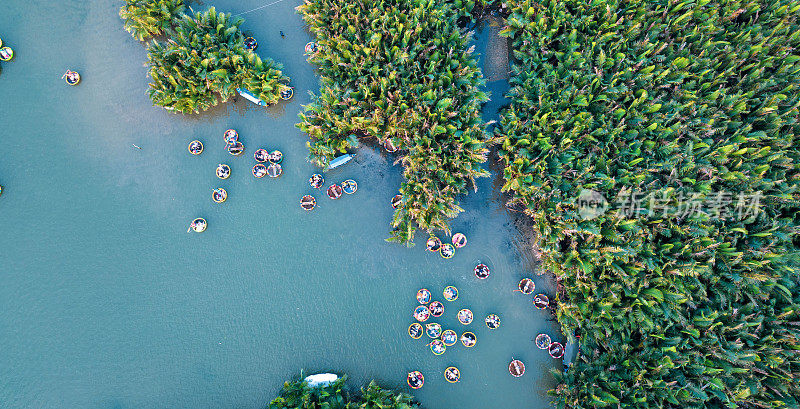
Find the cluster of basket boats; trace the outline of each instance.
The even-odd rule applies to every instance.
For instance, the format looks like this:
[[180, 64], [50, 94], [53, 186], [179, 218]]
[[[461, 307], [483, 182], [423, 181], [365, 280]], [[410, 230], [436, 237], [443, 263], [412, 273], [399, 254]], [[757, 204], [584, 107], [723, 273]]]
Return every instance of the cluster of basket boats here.
[[[256, 162], [252, 169], [252, 173], [254, 177], [259, 178], [266, 176], [273, 178], [279, 177], [282, 173], [281, 163], [283, 159], [283, 153], [277, 149], [270, 152], [265, 149], [261, 148], [254, 151], [254, 158]], [[240, 156], [245, 150], [243, 143], [239, 139], [239, 135], [237, 131], [233, 129], [229, 129], [224, 132], [223, 137], [226, 151], [234, 156]], [[215, 173], [218, 178], [224, 180], [229, 178], [232, 172], [231, 168], [228, 164], [220, 163], [216, 168]], [[217, 203], [222, 203], [227, 200], [228, 194], [226, 190], [220, 186], [212, 190], [212, 200]], [[190, 229], [198, 233], [205, 231], [208, 225], [207, 221], [202, 218], [195, 218], [190, 225]], [[189, 143], [188, 148], [189, 152], [193, 155], [199, 155], [204, 151], [204, 146], [200, 140], [194, 140]]]
[[[357, 182], [352, 179], [348, 179], [338, 184], [336, 183], [331, 184], [326, 190], [326, 195], [332, 200], [339, 199], [344, 194], [352, 194], [356, 193], [358, 186]], [[314, 196], [310, 195], [304, 195], [301, 199], [300, 207], [307, 211], [313, 210], [316, 206], [316, 200]], [[308, 181], [310, 186], [315, 189], [322, 189], [325, 183], [324, 175], [320, 174], [313, 174]]]
[[[536, 346], [540, 349], [547, 350], [551, 357], [558, 359], [564, 355], [564, 347], [562, 343], [552, 341], [549, 335], [541, 333], [536, 336], [535, 341]], [[529, 295], [535, 293], [535, 284], [531, 278], [522, 278], [518, 284], [518, 290], [524, 294]], [[537, 309], [544, 310], [551, 304], [548, 296], [542, 293], [539, 293], [534, 296], [532, 303]]]
[[[430, 236], [426, 242], [426, 250], [434, 253], [438, 252], [443, 258], [448, 259], [453, 257], [457, 248], [463, 248], [467, 243], [467, 237], [462, 233], [455, 233], [451, 238], [452, 244], [448, 243], [442, 243], [441, 239], [433, 235]], [[402, 199], [402, 195], [396, 195], [392, 200], [392, 206], [396, 209]]]
[[[444, 303], [432, 300], [432, 294], [426, 287], [417, 291], [416, 298], [419, 304], [415, 309], [413, 315], [417, 322], [412, 323], [408, 328], [408, 335], [414, 339], [419, 339], [425, 334], [432, 340], [428, 345], [434, 355], [442, 355], [448, 347], [456, 345], [459, 341], [466, 347], [473, 347], [477, 342], [477, 336], [472, 331], [465, 331], [459, 336], [455, 330], [443, 328], [441, 324], [434, 322], [426, 322], [430, 319], [441, 317], [444, 313], [445, 307]], [[561, 343], [552, 341], [549, 335], [542, 333], [535, 338], [535, 344], [539, 349], [548, 350], [550, 356], [557, 359], [562, 357], [564, 353], [564, 347]], [[418, 371], [408, 372], [407, 383], [412, 389], [420, 389], [424, 383], [424, 376]], [[518, 291], [526, 295], [534, 294], [535, 290], [535, 284], [531, 278], [523, 278], [518, 284]], [[521, 360], [513, 359], [509, 365], [509, 372], [512, 376], [519, 377], [525, 373], [525, 365]], [[458, 322], [464, 325], [468, 325], [472, 323], [474, 317], [472, 311], [466, 307], [457, 312]], [[485, 264], [479, 262], [474, 269], [475, 276], [482, 280], [487, 279], [491, 273], [491, 269]], [[447, 381], [452, 383], [460, 381], [460, 369], [451, 366], [445, 369], [444, 375]], [[539, 293], [534, 296], [533, 305], [538, 309], [546, 309], [549, 305], [549, 299], [545, 294]], [[491, 331], [500, 327], [500, 317], [496, 314], [489, 314], [483, 321]], [[453, 286], [446, 286], [442, 293], [445, 300], [451, 302], [458, 298], [458, 289]]]
[[[463, 332], [460, 336], [455, 330], [449, 329], [444, 330], [441, 324], [432, 322], [422, 325], [432, 317], [437, 318], [443, 316], [445, 308], [444, 303], [432, 300], [432, 294], [428, 289], [424, 288], [417, 291], [416, 298], [420, 305], [415, 308], [414, 317], [418, 322], [412, 323], [408, 328], [408, 335], [414, 339], [420, 339], [425, 333], [432, 341], [427, 345], [435, 355], [442, 355], [448, 347], [452, 347], [460, 341], [464, 346], [469, 348], [475, 346], [477, 339], [474, 333], [470, 331]], [[418, 371], [413, 371], [408, 374], [407, 383], [412, 389], [420, 389], [424, 383], [424, 376]], [[452, 366], [445, 369], [444, 373], [445, 379], [449, 382], [454, 383], [460, 381], [460, 372], [458, 368]], [[445, 301], [452, 302], [458, 299], [458, 289], [453, 286], [446, 286], [442, 293]], [[473, 316], [472, 311], [468, 309], [461, 309], [456, 316], [461, 324], [468, 325], [472, 322]], [[497, 327], [487, 321], [487, 326], [492, 329]], [[489, 315], [496, 317], [498, 327], [500, 318], [493, 314]]]

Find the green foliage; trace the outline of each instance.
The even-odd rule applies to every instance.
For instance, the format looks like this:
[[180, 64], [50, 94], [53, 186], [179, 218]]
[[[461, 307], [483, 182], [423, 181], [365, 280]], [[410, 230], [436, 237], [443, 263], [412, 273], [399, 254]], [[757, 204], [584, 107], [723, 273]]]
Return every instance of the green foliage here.
[[159, 36], [170, 31], [176, 20], [185, 8], [183, 0], [126, 0], [124, 5], [120, 8], [119, 14], [120, 18], [124, 20], [124, 27], [136, 40], [143, 41], [155, 36]]
[[[797, 271], [800, 171], [798, 108], [800, 104], [800, 25], [797, 20], [800, 2], [793, 0], [766, 2], [724, 0], [642, 1], [513, 0], [503, 33], [511, 38], [517, 63], [513, 70], [511, 103], [502, 120], [500, 155], [504, 163], [505, 191], [534, 218], [544, 267], [556, 273], [563, 286], [558, 316], [566, 334], [580, 334], [581, 358], [564, 374], [557, 374], [560, 384], [553, 392], [559, 407], [696, 408], [786, 408], [800, 405], [800, 286]], [[745, 216], [705, 213], [657, 215], [649, 198], [676, 210], [687, 198], [711, 204], [719, 192], [762, 196], [760, 213]], [[575, 200], [584, 188], [600, 192], [611, 202], [639, 191], [644, 197], [644, 211], [632, 218], [615, 209], [589, 221], [582, 218]]]
[[274, 399], [269, 405], [269, 409], [371, 409], [422, 409], [419, 405], [413, 402], [413, 397], [403, 393], [397, 393], [380, 387], [373, 381], [365, 388], [361, 388], [360, 396], [350, 397], [344, 389], [345, 376], [335, 382], [324, 387], [310, 388], [303, 380], [285, 382], [279, 397]]
[[449, 231], [448, 221], [462, 211], [455, 197], [466, 193], [475, 178], [489, 174], [480, 166], [486, 159], [487, 138], [480, 115], [480, 107], [489, 97], [480, 90], [485, 83], [475, 58], [467, 48], [469, 37], [457, 28], [456, 19], [463, 11], [454, 9], [454, 2], [397, 0], [348, 2], [333, 0], [306, 0], [298, 9], [316, 37], [320, 50], [309, 59], [319, 67], [322, 75], [320, 94], [300, 116], [299, 128], [310, 136], [310, 160], [323, 167], [335, 156], [357, 145], [359, 138], [375, 138], [381, 145], [389, 139], [399, 150], [398, 162], [403, 163], [405, 180], [399, 189], [403, 199], [392, 220], [393, 232], [390, 240], [411, 245], [416, 229]]
[[239, 28], [244, 20], [240, 18], [232, 18], [230, 14], [218, 13], [213, 7], [206, 11], [196, 13], [192, 16], [183, 15], [178, 19], [173, 33], [166, 42], [153, 41], [148, 47], [149, 74], [152, 79], [148, 93], [154, 104], [185, 113], [204, 111], [217, 104], [220, 98], [223, 102], [235, 94], [237, 86], [246, 88], [268, 104], [277, 102], [288, 78], [282, 74], [280, 65], [269, 59], [263, 59], [243, 47], [244, 37]]

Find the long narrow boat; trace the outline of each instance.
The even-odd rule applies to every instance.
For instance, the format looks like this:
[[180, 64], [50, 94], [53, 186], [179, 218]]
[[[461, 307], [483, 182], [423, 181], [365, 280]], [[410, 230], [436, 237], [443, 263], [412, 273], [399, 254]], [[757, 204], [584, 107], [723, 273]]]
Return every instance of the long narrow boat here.
[[267, 103], [255, 96], [254, 94], [247, 90], [242, 88], [236, 88], [236, 90], [241, 96], [250, 101], [260, 106], [267, 106]]
[[354, 156], [355, 155], [349, 154], [344, 154], [333, 159], [329, 162], [326, 168], [328, 170], [330, 170], [338, 167], [345, 164], [351, 160]]
[[321, 374], [317, 374], [308, 376], [303, 380], [308, 384], [309, 387], [323, 387], [328, 385], [334, 382], [339, 379], [338, 375], [330, 373], [325, 373]]

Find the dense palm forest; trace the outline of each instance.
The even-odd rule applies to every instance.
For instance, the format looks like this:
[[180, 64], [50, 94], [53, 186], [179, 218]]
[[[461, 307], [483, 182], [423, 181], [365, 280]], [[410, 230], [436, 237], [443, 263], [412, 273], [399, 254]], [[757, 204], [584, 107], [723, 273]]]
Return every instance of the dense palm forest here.
[[360, 393], [354, 396], [345, 390], [346, 377], [343, 377], [333, 383], [324, 387], [311, 388], [303, 381], [293, 381], [284, 383], [280, 396], [272, 401], [267, 408], [272, 409], [354, 409], [358, 408], [365, 409], [418, 409], [422, 407], [414, 402], [412, 396], [387, 390], [380, 387], [373, 381], [365, 388], [361, 388]]
[[486, 159], [488, 138], [480, 114], [480, 107], [488, 98], [482, 90], [484, 81], [476, 60], [468, 46], [469, 36], [457, 27], [457, 19], [469, 16], [476, 2], [442, 2], [411, 0], [366, 0], [355, 2], [332, 0], [307, 0], [298, 8], [316, 38], [319, 49], [309, 60], [319, 67], [322, 76], [320, 93], [301, 116], [299, 128], [310, 135], [309, 147], [311, 160], [322, 166], [335, 156], [357, 146], [359, 138], [367, 138], [398, 149], [397, 161], [403, 165], [405, 179], [400, 188], [403, 199], [392, 220], [393, 231], [390, 240], [411, 244], [416, 229], [449, 231], [448, 222], [460, 212], [458, 197], [474, 186], [474, 179], [489, 174], [480, 166]]
[[[569, 337], [579, 341], [581, 354], [553, 392], [559, 407], [788, 408], [800, 406], [800, 291], [797, 272], [800, 168], [798, 109], [800, 105], [800, 25], [798, 21], [798, 0], [754, 1], [712, 0], [654, 1], [507, 0], [510, 9], [504, 34], [511, 38], [515, 59], [509, 108], [505, 111], [499, 134], [505, 138], [498, 152], [504, 164], [505, 190], [513, 194], [512, 204], [533, 217], [544, 268], [554, 271], [564, 289], [559, 294], [558, 318]], [[585, 214], [578, 199], [587, 191], [596, 199], [596, 212]]]
[[206, 11], [189, 15], [182, 13], [184, 6], [182, 0], [128, 0], [119, 13], [125, 23], [125, 27], [137, 40], [146, 40], [154, 36], [167, 35], [166, 41], [151, 40], [148, 45], [148, 57], [149, 73], [152, 80], [148, 94], [154, 104], [182, 113], [198, 113], [226, 101], [236, 93], [236, 88], [245, 88], [269, 105], [280, 100], [280, 91], [287, 89], [289, 78], [282, 74], [280, 65], [268, 58], [263, 59], [243, 46], [245, 38], [240, 29], [243, 19], [224, 13], [219, 13], [212, 7]]

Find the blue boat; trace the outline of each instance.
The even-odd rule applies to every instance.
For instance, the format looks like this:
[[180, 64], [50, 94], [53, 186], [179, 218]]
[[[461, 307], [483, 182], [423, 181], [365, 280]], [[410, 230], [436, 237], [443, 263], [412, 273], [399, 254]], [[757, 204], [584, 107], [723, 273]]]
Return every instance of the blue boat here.
[[355, 156], [351, 154], [345, 154], [335, 158], [328, 163], [327, 170], [333, 169], [342, 165], [350, 161], [350, 160]]
[[237, 88], [236, 91], [242, 96], [248, 100], [260, 106], [267, 106], [267, 103], [260, 99], [255, 96], [254, 94], [247, 90], [242, 88]]

